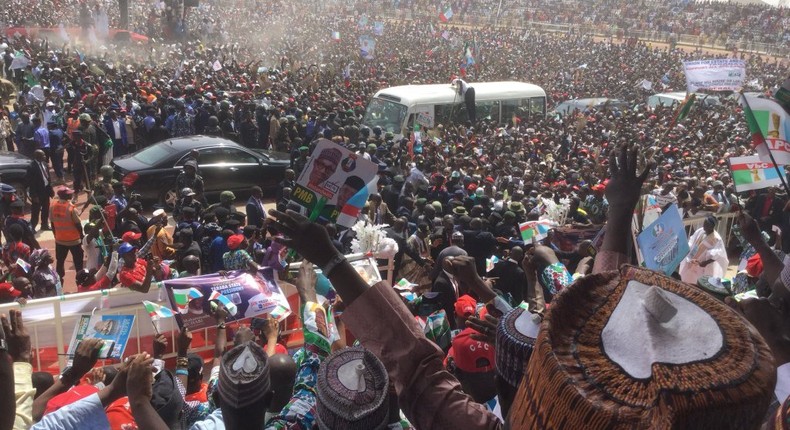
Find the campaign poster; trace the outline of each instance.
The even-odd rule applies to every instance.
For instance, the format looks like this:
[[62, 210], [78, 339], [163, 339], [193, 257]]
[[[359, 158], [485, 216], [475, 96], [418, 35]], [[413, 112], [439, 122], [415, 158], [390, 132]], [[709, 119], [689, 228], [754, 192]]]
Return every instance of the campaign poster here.
[[297, 179], [297, 183], [291, 197], [291, 202], [296, 204], [302, 208], [302, 214], [308, 216], [312, 213], [320, 198], [327, 200], [319, 215], [320, 220], [334, 222], [340, 213], [340, 209], [356, 194], [376, 177], [378, 169], [376, 164], [327, 139], [320, 139], [301, 174]]
[[689, 61], [683, 62], [683, 66], [686, 77], [688, 92], [695, 92], [701, 89], [705, 89], [713, 91], [739, 91], [743, 86], [746, 76], [746, 69], [745, 61], [738, 59], [728, 58], [726, 59], [716, 59]]
[[671, 275], [689, 252], [688, 242], [684, 226], [677, 207], [673, 204], [657, 219], [643, 230], [637, 237], [637, 243], [642, 254], [645, 266], [649, 269], [662, 272], [667, 275]]
[[134, 325], [134, 315], [112, 315], [89, 314], [85, 315], [80, 315], [67, 351], [68, 355], [72, 357], [81, 341], [94, 338], [103, 340], [103, 343], [98, 358], [120, 361], [129, 339], [132, 328]]
[[[226, 322], [239, 321], [245, 319], [271, 313], [277, 309], [291, 310], [286, 297], [274, 279], [273, 268], [264, 268], [253, 274], [248, 271], [229, 271], [225, 277], [218, 274], [206, 275], [163, 281], [172, 309], [179, 313], [176, 318], [180, 326], [193, 330], [216, 326], [216, 321], [212, 310], [211, 301], [212, 293], [216, 292], [228, 298], [236, 307], [235, 314], [227, 316]], [[193, 291], [197, 290], [200, 294], [189, 294], [187, 306], [180, 306], [177, 298], [182, 290]]]

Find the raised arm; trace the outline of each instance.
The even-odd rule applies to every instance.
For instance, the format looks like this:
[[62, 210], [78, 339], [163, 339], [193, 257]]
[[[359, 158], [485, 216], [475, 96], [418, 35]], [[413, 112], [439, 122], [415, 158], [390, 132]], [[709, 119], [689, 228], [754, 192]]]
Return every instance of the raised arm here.
[[613, 151], [609, 158], [610, 180], [606, 188], [606, 197], [609, 203], [609, 208], [603, 244], [595, 262], [593, 273], [613, 270], [617, 270], [619, 265], [627, 262], [631, 238], [631, 223], [632, 215], [640, 196], [643, 183], [648, 176], [653, 166], [652, 161], [641, 174], [637, 175], [638, 149], [636, 145], [630, 147], [624, 145], [617, 151]]

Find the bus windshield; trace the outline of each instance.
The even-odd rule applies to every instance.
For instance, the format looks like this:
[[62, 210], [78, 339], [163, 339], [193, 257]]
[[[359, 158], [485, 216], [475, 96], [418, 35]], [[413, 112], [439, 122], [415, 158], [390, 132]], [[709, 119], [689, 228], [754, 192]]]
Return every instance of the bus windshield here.
[[380, 126], [384, 132], [391, 132], [399, 135], [407, 114], [407, 107], [401, 104], [386, 100], [377, 98], [373, 98], [368, 106], [363, 120], [363, 124], [369, 127]]

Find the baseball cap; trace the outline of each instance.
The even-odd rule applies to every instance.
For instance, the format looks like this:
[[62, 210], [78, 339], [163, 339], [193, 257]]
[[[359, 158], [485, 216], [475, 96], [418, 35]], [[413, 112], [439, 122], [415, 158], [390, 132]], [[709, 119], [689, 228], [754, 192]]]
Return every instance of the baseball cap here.
[[122, 241], [128, 243], [133, 241], [138, 240], [142, 237], [142, 233], [137, 233], [133, 231], [128, 231], [122, 235]]
[[477, 303], [475, 299], [468, 295], [463, 295], [458, 298], [454, 305], [455, 311], [456, 316], [464, 318], [467, 318], [475, 314], [476, 308]]
[[119, 255], [122, 255], [130, 252], [135, 249], [132, 245], [126, 242], [124, 242], [119, 246], [118, 251]]
[[453, 339], [451, 348], [448, 352], [448, 358], [452, 358], [457, 368], [465, 372], [472, 373], [490, 372], [495, 370], [495, 348], [489, 344], [472, 339], [472, 335], [479, 333], [471, 328], [467, 328], [463, 330]]

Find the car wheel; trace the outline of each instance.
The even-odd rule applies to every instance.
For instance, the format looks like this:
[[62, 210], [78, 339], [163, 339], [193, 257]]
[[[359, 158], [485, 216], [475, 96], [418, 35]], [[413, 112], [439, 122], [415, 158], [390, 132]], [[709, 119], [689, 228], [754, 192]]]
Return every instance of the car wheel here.
[[18, 182], [11, 182], [9, 185], [13, 186], [16, 190], [17, 199], [18, 198], [27, 204], [30, 203], [28, 198], [27, 187], [24, 183]]
[[163, 190], [160, 194], [159, 202], [166, 211], [170, 212], [174, 209], [178, 196], [178, 192], [173, 188]]

